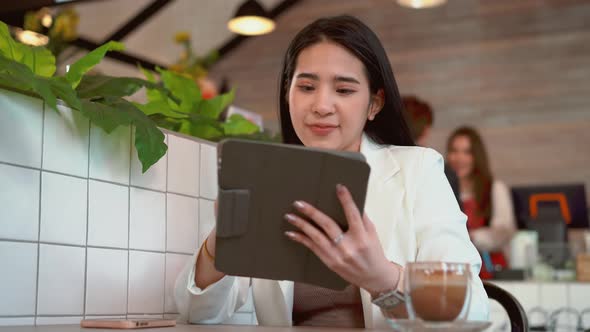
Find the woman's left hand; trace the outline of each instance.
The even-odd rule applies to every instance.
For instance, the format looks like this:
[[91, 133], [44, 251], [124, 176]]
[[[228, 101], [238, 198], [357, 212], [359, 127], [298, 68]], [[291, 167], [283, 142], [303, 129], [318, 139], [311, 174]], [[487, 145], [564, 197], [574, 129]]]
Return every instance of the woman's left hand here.
[[343, 233], [339, 225], [332, 219], [310, 204], [300, 201], [294, 203], [295, 208], [317, 224], [323, 232], [305, 220], [293, 214], [288, 214], [284, 217], [301, 232], [285, 232], [289, 238], [304, 245], [311, 250], [332, 270], [349, 282], [370, 292], [372, 296], [377, 296], [379, 293], [395, 289], [400, 279], [401, 267], [387, 260], [382, 248], [374, 225], [366, 215], [361, 215], [347, 188], [339, 184], [336, 191], [345, 213], [349, 228], [347, 232]]

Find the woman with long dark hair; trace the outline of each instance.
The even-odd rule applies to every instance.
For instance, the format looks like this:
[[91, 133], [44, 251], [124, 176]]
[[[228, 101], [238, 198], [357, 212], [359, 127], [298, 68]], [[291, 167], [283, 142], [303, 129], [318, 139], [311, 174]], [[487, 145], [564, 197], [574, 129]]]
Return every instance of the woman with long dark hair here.
[[[484, 320], [488, 317], [488, 300], [478, 275], [481, 261], [466, 232], [465, 221], [443, 172], [443, 158], [431, 149], [415, 147], [401, 112], [401, 98], [386, 54], [376, 35], [365, 24], [350, 15], [318, 19], [297, 34], [287, 50], [279, 82], [279, 113], [284, 143], [319, 148], [361, 152], [371, 168], [363, 216], [345, 187], [339, 186], [335, 190], [347, 218], [349, 230], [344, 233], [333, 220], [307, 202], [293, 202], [296, 208], [322, 229], [290, 213], [284, 218], [297, 228], [298, 232], [286, 232], [285, 237], [308, 248], [330, 268], [352, 285], [343, 291], [335, 291], [288, 281], [251, 279], [252, 290], [257, 320], [260, 325], [287, 325], [373, 327], [385, 327], [384, 317], [400, 306], [404, 264], [415, 261], [444, 261], [469, 263], [473, 274], [472, 297], [469, 318]], [[176, 289], [176, 302], [184, 318], [194, 323], [218, 323], [227, 320], [243, 304], [248, 292], [249, 279], [229, 276], [215, 270], [215, 229], [179, 276]]]
[[516, 225], [509, 190], [504, 183], [494, 178], [490, 169], [488, 156], [482, 138], [474, 128], [465, 126], [457, 129], [449, 136], [447, 143], [447, 161], [456, 173], [459, 179], [459, 187], [462, 209], [468, 217], [467, 226], [471, 239], [477, 248], [482, 254], [487, 262], [482, 268], [480, 276], [484, 278], [491, 278], [496, 266], [507, 267], [507, 261], [503, 252], [516, 230]]

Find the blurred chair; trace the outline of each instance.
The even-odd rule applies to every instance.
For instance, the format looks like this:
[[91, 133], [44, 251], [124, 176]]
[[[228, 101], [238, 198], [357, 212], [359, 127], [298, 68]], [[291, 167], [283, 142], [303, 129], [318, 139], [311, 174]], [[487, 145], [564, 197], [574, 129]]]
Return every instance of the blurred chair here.
[[513, 332], [524, 332], [529, 330], [526, 313], [517, 299], [507, 291], [487, 281], [483, 281], [484, 287], [489, 299], [492, 299], [498, 302], [506, 311], [510, 320], [511, 330]]
[[556, 309], [551, 312], [541, 307], [537, 306], [530, 309], [528, 313], [529, 320], [534, 321], [529, 327], [530, 331], [546, 331], [550, 332], [559, 331], [585, 332], [590, 330], [585, 323], [584, 317], [590, 313], [590, 307], [580, 312], [572, 307], [561, 307]]

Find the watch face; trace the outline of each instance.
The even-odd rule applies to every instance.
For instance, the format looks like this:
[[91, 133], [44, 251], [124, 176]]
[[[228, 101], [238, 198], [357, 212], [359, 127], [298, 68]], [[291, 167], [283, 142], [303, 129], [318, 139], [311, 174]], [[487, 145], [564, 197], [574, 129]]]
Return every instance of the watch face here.
[[388, 307], [396, 305], [400, 301], [397, 298], [392, 296], [384, 300], [384, 305]]
[[404, 298], [402, 294], [394, 291], [390, 293], [385, 295], [381, 298], [374, 301], [374, 305], [375, 304], [382, 308], [388, 309], [396, 306], [403, 302], [404, 302]]

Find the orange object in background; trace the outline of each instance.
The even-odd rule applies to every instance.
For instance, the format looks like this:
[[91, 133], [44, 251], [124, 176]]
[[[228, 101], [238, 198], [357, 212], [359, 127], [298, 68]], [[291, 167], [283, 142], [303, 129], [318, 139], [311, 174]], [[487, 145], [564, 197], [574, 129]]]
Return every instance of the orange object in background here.
[[571, 224], [571, 215], [570, 211], [565, 194], [563, 193], [540, 193], [536, 194], [532, 194], [529, 199], [529, 209], [531, 217], [534, 219], [538, 216], [538, 202], [550, 202], [555, 201], [559, 203], [561, 213], [567, 225]]

